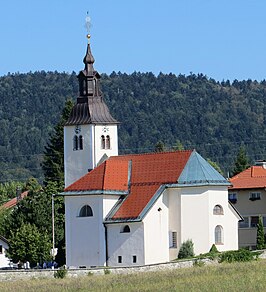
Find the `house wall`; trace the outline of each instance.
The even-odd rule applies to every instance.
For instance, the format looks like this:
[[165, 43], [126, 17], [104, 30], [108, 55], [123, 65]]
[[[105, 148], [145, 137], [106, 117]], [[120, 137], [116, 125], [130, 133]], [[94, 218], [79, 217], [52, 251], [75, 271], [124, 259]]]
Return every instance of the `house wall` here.
[[[79, 125], [80, 131], [79, 135], [83, 136], [83, 150], [73, 150], [73, 138], [76, 134], [75, 132], [76, 126], [64, 126], [64, 156], [65, 178], [65, 187], [68, 186], [87, 173], [88, 173], [88, 170], [94, 169], [97, 164], [105, 153], [108, 157], [118, 155], [117, 125], [96, 125], [88, 124], [86, 125]], [[110, 149], [101, 149], [101, 135], [110, 136]]]
[[[237, 190], [237, 191], [229, 189], [229, 193], [235, 193], [237, 196], [237, 200], [234, 206], [244, 218], [244, 219], [248, 220], [248, 226], [243, 228], [242, 228], [240, 223], [239, 225], [238, 233], [239, 235], [239, 247], [249, 247], [254, 249], [256, 246], [256, 242], [257, 230], [256, 226], [251, 226], [251, 217], [262, 216], [264, 218], [264, 232], [266, 233], [266, 191], [263, 189], [251, 189]], [[250, 194], [253, 192], [261, 192], [261, 200], [250, 201]]]
[[[137, 222], [133, 223], [128, 223], [120, 224], [122, 223], [110, 224], [106, 224], [107, 228], [108, 246], [108, 266], [114, 267], [117, 266], [136, 266], [145, 264], [144, 253], [144, 230], [142, 222]], [[128, 225], [130, 229], [130, 233], [121, 233], [122, 230], [125, 225]], [[118, 256], [122, 256], [122, 261], [120, 264], [118, 261]], [[133, 263], [133, 256], [136, 256], [136, 263]]]
[[0, 244], [2, 247], [2, 252], [0, 254], [0, 268], [7, 267], [9, 267], [10, 260], [9, 259], [6, 255], [6, 251], [8, 248], [8, 244], [2, 240], [0, 238]]
[[156, 263], [165, 262], [169, 261], [169, 213], [168, 209], [169, 203], [168, 196], [168, 192], [169, 191], [165, 190], [152, 207], [147, 214], [143, 220], [144, 226], [144, 244], [145, 260], [145, 264], [151, 264]]
[[[106, 261], [105, 238], [105, 231], [103, 223], [103, 218], [105, 217], [117, 200], [117, 196], [93, 196], [89, 195], [87, 196], [65, 197], [66, 235], [66, 262], [67, 266], [79, 267], [80, 266], [104, 266]], [[79, 212], [82, 206], [89, 205], [92, 209], [93, 213], [93, 217], [79, 217]]]

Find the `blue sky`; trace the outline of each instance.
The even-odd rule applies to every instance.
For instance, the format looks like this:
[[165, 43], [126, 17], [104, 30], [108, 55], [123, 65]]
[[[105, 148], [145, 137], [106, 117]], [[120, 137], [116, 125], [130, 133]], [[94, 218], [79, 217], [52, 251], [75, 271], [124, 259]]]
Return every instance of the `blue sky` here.
[[86, 49], [86, 30], [84, 26], [86, 14], [88, 10], [92, 21], [91, 38], [92, 51], [96, 60], [95, 67], [100, 73], [122, 72], [131, 73], [135, 71], [159, 73], [159, 72], [180, 74], [201, 73], [217, 80], [251, 79], [261, 80], [266, 78], [266, 0], [260, 0], [154, 0], [14, 0], [1, 2], [0, 17], [1, 47], [0, 52], [0, 77], [9, 73], [36, 71], [42, 70], [49, 71], [56, 71], [77, 72], [83, 68], [82, 60]]

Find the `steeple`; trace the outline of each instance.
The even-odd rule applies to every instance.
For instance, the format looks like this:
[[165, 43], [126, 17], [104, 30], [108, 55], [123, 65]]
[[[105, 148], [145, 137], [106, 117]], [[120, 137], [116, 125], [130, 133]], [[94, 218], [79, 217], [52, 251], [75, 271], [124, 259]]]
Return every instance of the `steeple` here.
[[[79, 84], [79, 94], [75, 105], [72, 110], [64, 128], [64, 157], [65, 179], [65, 187], [69, 185], [103, 162], [108, 157], [118, 155], [118, 139], [117, 126], [118, 122], [112, 117], [106, 104], [99, 86], [100, 75], [93, 67], [95, 60], [91, 52], [90, 39], [90, 34], [87, 35], [88, 40], [85, 57], [83, 59], [84, 65], [84, 69], [80, 71], [77, 77]], [[86, 21], [86, 27], [90, 26], [90, 19], [87, 15]], [[89, 19], [87, 23], [87, 17]]]
[[67, 122], [66, 125], [89, 124], [93, 123], [94, 124], [102, 123], [107, 124], [116, 124], [118, 123], [111, 115], [108, 108], [103, 99], [101, 91], [99, 85], [100, 74], [94, 69], [93, 65], [95, 61], [91, 51], [90, 42], [90, 34], [87, 35], [88, 41], [86, 53], [83, 59], [83, 62], [85, 66], [83, 71], [82, 69], [77, 76], [79, 83], [79, 94], [76, 105], [75, 105]]

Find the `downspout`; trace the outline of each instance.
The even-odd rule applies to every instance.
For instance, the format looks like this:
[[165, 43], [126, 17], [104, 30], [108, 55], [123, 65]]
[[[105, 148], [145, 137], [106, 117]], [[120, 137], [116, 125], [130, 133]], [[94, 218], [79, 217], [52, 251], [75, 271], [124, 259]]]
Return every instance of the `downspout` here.
[[107, 226], [108, 225], [104, 224], [105, 232], [105, 245], [106, 259], [106, 265], [108, 268], [108, 261], [109, 257], [108, 252], [108, 239]]

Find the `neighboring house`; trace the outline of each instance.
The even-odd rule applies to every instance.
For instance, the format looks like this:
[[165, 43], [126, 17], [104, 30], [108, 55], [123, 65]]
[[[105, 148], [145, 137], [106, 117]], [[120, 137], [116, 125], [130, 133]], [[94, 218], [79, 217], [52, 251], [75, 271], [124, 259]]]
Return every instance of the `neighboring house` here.
[[64, 129], [64, 155], [65, 177], [65, 220], [66, 242], [66, 266], [124, 266], [141, 265], [166, 262], [176, 258], [182, 242], [192, 238], [196, 255], [208, 252], [214, 243], [220, 251], [238, 249], [238, 221], [242, 218], [228, 201], [228, 181], [195, 151], [184, 151], [118, 156], [118, 147], [117, 122], [111, 115], [99, 88], [99, 73], [93, 69], [94, 59], [88, 42], [87, 51], [84, 59], [85, 69], [78, 74], [79, 86], [79, 95]]
[[7, 239], [6, 239], [2, 236], [0, 234], [0, 268], [7, 267], [9, 267], [10, 261], [10, 260], [6, 255], [6, 250], [8, 249], [9, 245]]
[[240, 216], [228, 201], [228, 181], [224, 178], [205, 160], [195, 151], [177, 151], [172, 152], [130, 155], [111, 157], [99, 166], [65, 189], [66, 239], [66, 266], [119, 266], [142, 265], [169, 261], [177, 258], [178, 252], [182, 242], [192, 238], [196, 255], [208, 252], [214, 243], [220, 251], [238, 249], [238, 223]]
[[[8, 249], [9, 245], [7, 239], [0, 235], [0, 268], [6, 267], [10, 267], [10, 260], [6, 255], [5, 251]], [[10, 200], [1, 206], [0, 209], [8, 209], [12, 208], [17, 205], [20, 200], [24, 199], [28, 195], [28, 191], [24, 191], [24, 192], [20, 194], [14, 198]]]
[[229, 199], [240, 213], [243, 217], [243, 221], [239, 223], [239, 247], [248, 247], [255, 250], [256, 246], [257, 227], [259, 216], [262, 216], [264, 229], [266, 226], [266, 161], [258, 161], [255, 165], [233, 177], [230, 180], [232, 187], [229, 187]]
[[24, 191], [24, 192], [20, 194], [14, 198], [3, 204], [0, 208], [12, 208], [17, 205], [19, 201], [20, 201], [26, 197], [27, 197], [28, 193], [28, 191]]

